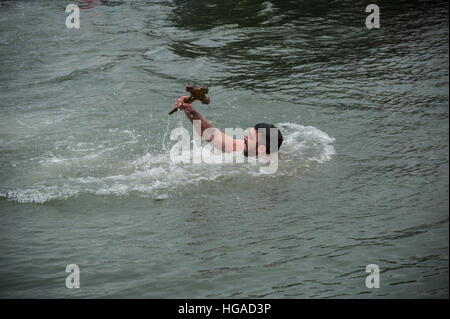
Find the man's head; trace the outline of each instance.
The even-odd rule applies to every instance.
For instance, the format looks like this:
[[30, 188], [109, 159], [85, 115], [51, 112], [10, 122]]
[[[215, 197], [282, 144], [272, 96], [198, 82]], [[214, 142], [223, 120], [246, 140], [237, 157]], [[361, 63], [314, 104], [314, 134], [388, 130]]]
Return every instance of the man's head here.
[[281, 133], [274, 125], [270, 124], [262, 123], [258, 123], [250, 130], [248, 135], [244, 137], [245, 148], [244, 149], [244, 154], [246, 157], [251, 156], [256, 156], [259, 154], [264, 154], [277, 153], [283, 141], [283, 137]]

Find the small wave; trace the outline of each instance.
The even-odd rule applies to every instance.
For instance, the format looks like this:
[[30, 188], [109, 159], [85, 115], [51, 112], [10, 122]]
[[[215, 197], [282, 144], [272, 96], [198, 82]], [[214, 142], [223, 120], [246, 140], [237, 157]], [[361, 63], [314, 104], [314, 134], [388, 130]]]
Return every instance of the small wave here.
[[122, 58], [117, 58], [112, 61], [109, 61], [104, 63], [100, 63], [84, 68], [76, 69], [70, 72], [69, 74], [53, 78], [50, 82], [55, 83], [65, 82], [64, 81], [77, 79], [83, 76], [88, 75], [93, 73], [104, 72], [109, 70], [113, 68]]
[[9, 190], [5, 192], [0, 192], [0, 198], [4, 198], [22, 203], [44, 203], [56, 199], [67, 199], [77, 195], [80, 191], [75, 185], [57, 186], [47, 186], [33, 185], [32, 188], [18, 189]]
[[[92, 156], [85, 155], [75, 159], [54, 156], [38, 162], [42, 171], [39, 175], [39, 167], [33, 172], [39, 176], [46, 176], [46, 180], [23, 187], [16, 187], [0, 192], [0, 198], [25, 203], [43, 203], [53, 200], [64, 200], [82, 194], [125, 196], [135, 193], [142, 196], [159, 200], [171, 197], [181, 187], [194, 184], [216, 182], [224, 177], [231, 178], [240, 178], [244, 176], [260, 178], [259, 167], [258, 163], [227, 164], [187, 163], [171, 163], [168, 148], [157, 151], [149, 152], [131, 160], [121, 162], [122, 171], [118, 174], [117, 170], [113, 169], [106, 170], [101, 166], [92, 166]], [[286, 176], [298, 176], [302, 170], [314, 164], [322, 164], [330, 160], [335, 153], [332, 143], [336, 140], [315, 127], [302, 125], [294, 123], [277, 123], [284, 137], [284, 142], [280, 150], [281, 159], [279, 167], [273, 177]], [[220, 155], [214, 154], [210, 144], [202, 145], [201, 151], [206, 155], [209, 162], [214, 162]], [[94, 154], [99, 163], [109, 154], [115, 150], [107, 149]], [[71, 167], [90, 167], [89, 175], [83, 176], [83, 171], [71, 172]], [[60, 170], [62, 164], [68, 166], [63, 178]]]
[[273, 14], [275, 11], [272, 3], [268, 1], [261, 3], [261, 5], [265, 7], [264, 8], [257, 12], [257, 16], [263, 16], [269, 14]]

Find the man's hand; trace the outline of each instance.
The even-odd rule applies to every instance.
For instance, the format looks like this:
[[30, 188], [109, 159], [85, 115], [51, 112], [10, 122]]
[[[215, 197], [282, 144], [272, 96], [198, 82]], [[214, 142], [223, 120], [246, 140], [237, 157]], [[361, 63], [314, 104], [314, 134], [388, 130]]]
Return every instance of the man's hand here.
[[[187, 96], [181, 96], [176, 102], [174, 107], [179, 110], [183, 110], [191, 122], [194, 123], [194, 121], [199, 121], [201, 125], [194, 125], [195, 131], [196, 129], [198, 135], [202, 137], [202, 139], [206, 140], [211, 143], [214, 147], [223, 151], [224, 152], [239, 151], [244, 150], [245, 144], [243, 140], [237, 140], [225, 134], [215, 127], [207, 120], [195, 110], [192, 104], [183, 102], [189, 97]], [[208, 132], [207, 137], [204, 138], [204, 132], [208, 129], [213, 129]]]
[[175, 107], [179, 109], [177, 110], [182, 110], [186, 112], [188, 112], [193, 110], [193, 108], [192, 104], [188, 103], [186, 103], [183, 101], [189, 97], [187, 96], [181, 96], [177, 101], [175, 104]]

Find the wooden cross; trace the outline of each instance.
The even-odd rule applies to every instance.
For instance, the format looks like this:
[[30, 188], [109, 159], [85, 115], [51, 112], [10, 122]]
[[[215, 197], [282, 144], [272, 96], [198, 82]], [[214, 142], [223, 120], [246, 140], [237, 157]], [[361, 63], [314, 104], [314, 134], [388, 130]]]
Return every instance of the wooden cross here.
[[[186, 91], [190, 92], [190, 97], [187, 98], [183, 101], [186, 103], [192, 103], [196, 100], [198, 100], [202, 102], [202, 104], [209, 104], [210, 102], [210, 98], [206, 95], [208, 92], [208, 88], [206, 85], [202, 85], [200, 88], [196, 88], [193, 84], [188, 84], [186, 87]], [[177, 111], [178, 109], [179, 108], [175, 107], [168, 114], [170, 115]]]

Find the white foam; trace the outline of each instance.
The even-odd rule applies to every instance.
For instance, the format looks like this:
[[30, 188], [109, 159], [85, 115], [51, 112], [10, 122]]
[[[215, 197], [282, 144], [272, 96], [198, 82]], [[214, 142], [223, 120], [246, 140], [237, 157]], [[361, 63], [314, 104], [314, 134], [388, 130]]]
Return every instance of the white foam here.
[[[57, 199], [62, 200], [70, 198], [82, 193], [105, 196], [105, 195], [124, 196], [134, 193], [147, 197], [151, 197], [158, 200], [168, 198], [177, 191], [178, 187], [200, 183], [217, 181], [220, 177], [237, 178], [248, 175], [255, 179], [260, 176], [258, 163], [231, 164], [181, 163], [176, 164], [170, 161], [169, 154], [171, 145], [158, 151], [147, 152], [139, 157], [120, 163], [122, 168], [119, 173], [114, 167], [106, 171], [104, 166], [90, 166], [90, 160], [95, 159], [102, 160], [105, 153], [115, 152], [116, 147], [102, 149], [98, 151], [86, 154], [78, 158], [65, 158], [54, 155], [39, 161], [41, 172], [38, 167], [32, 172], [41, 179], [45, 176], [45, 180], [29, 185], [24, 185], [1, 190], [0, 198], [4, 198], [22, 203], [44, 203], [48, 201]], [[280, 151], [281, 159], [279, 168], [273, 177], [298, 175], [302, 170], [314, 164], [322, 164], [330, 160], [335, 153], [333, 145], [334, 139], [324, 132], [312, 126], [305, 126], [294, 123], [278, 123], [279, 127], [284, 137], [284, 142]], [[210, 145], [206, 144], [202, 146], [203, 153], [209, 156], [208, 160], [212, 162], [218, 157], [210, 151]], [[63, 162], [68, 168], [63, 178], [57, 168]], [[81, 176], [80, 167], [91, 167], [89, 175]], [[131, 131], [122, 131], [127, 134], [134, 135]], [[79, 170], [72, 172], [72, 167]]]
[[79, 191], [76, 186], [72, 185], [54, 186], [47, 186], [33, 185], [33, 188], [7, 190], [6, 194], [0, 194], [0, 196], [4, 195], [9, 200], [13, 200], [22, 203], [44, 203], [50, 200], [57, 199], [67, 199], [79, 193]]
[[285, 147], [281, 146], [282, 153], [286, 152], [287, 153], [302, 158], [305, 163], [315, 162], [319, 163], [323, 163], [330, 160], [335, 153], [335, 149], [331, 144], [336, 140], [324, 132], [312, 126], [305, 126], [294, 123], [279, 123], [278, 125], [282, 133], [287, 130], [288, 134], [283, 134]]

